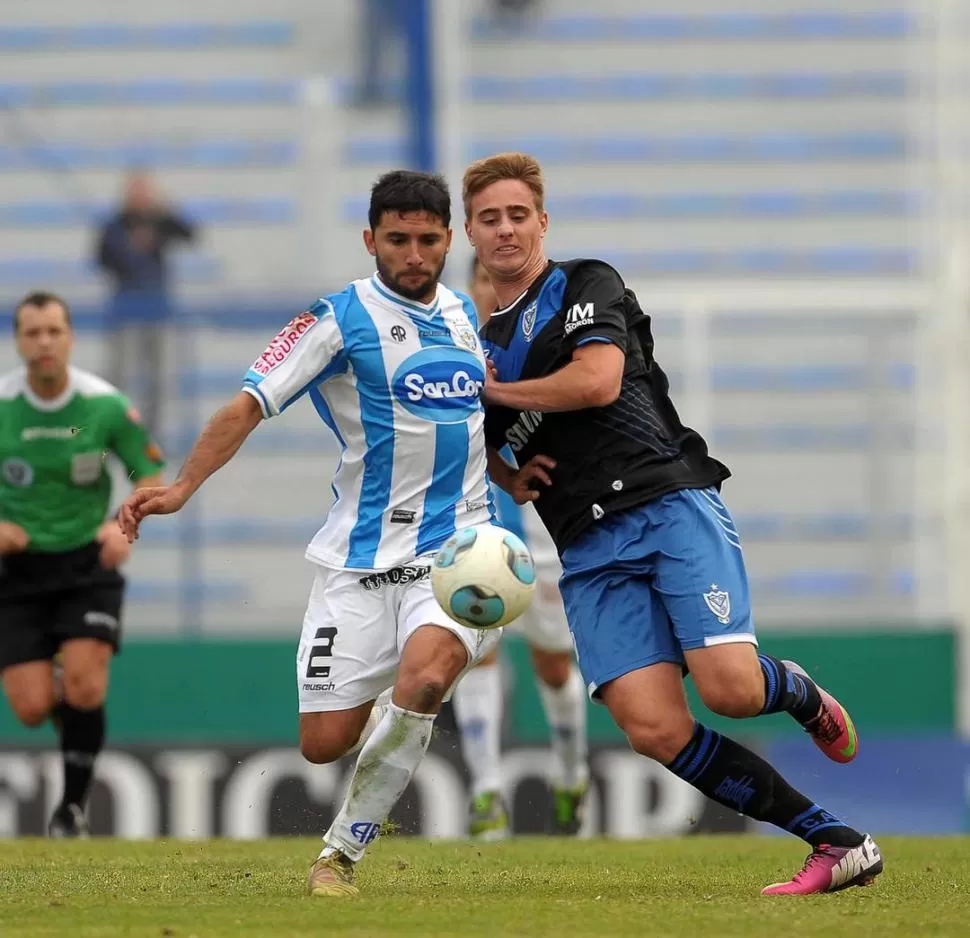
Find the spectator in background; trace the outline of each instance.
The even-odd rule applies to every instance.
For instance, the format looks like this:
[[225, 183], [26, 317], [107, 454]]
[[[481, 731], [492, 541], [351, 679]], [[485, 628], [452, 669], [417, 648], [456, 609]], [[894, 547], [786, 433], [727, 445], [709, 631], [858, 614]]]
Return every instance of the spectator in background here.
[[410, 0], [363, 0], [359, 7], [361, 18], [359, 28], [361, 43], [361, 70], [355, 103], [361, 106], [370, 106], [391, 103], [393, 99], [392, 88], [401, 79], [403, 72], [399, 51], [405, 32], [405, 25], [409, 12]]
[[537, 4], [534, 0], [493, 0], [494, 5], [499, 15], [512, 13], [513, 14], [525, 13], [532, 11]]
[[108, 326], [111, 333], [107, 371], [109, 380], [117, 387], [128, 390], [135, 375], [140, 377], [142, 385], [137, 396], [142, 406], [144, 423], [151, 434], [158, 436], [164, 360], [164, 330], [172, 313], [168, 256], [175, 243], [192, 240], [196, 233], [193, 225], [161, 202], [151, 179], [145, 174], [137, 172], [128, 176], [122, 205], [101, 229], [97, 251], [97, 263], [112, 280], [113, 295], [108, 308]]

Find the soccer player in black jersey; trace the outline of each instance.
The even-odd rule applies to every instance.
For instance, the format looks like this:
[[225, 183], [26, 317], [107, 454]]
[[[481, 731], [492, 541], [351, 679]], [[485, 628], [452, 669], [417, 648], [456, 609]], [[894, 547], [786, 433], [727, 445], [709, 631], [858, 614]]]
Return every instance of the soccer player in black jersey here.
[[[614, 268], [598, 260], [547, 261], [542, 243], [548, 227], [541, 167], [531, 156], [509, 152], [480, 160], [465, 170], [463, 193], [467, 234], [491, 280], [500, 304], [480, 333], [490, 363], [486, 386], [489, 469], [494, 480], [520, 503], [532, 501], [559, 549], [564, 571], [560, 586], [584, 679], [591, 697], [605, 705], [636, 751], [657, 760], [712, 799], [757, 820], [769, 822], [804, 839], [813, 849], [802, 869], [789, 881], [766, 887], [764, 894], [810, 894], [870, 883], [883, 868], [875, 843], [794, 789], [766, 761], [734, 741], [697, 723], [689, 712], [683, 688], [683, 667], [688, 667], [702, 700], [714, 712], [737, 719], [786, 710], [831, 760], [848, 763], [857, 753], [856, 732], [846, 711], [796, 664], [758, 653], [739, 536], [718, 491], [730, 471], [709, 455], [702, 436], [682, 424], [668, 394], [668, 380], [654, 358], [650, 319]], [[510, 466], [497, 451], [509, 444], [519, 465]]]

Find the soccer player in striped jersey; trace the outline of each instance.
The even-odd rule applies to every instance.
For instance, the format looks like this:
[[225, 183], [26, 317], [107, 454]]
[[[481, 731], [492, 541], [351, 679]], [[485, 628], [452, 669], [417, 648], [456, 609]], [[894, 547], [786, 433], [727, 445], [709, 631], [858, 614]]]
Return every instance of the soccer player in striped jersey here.
[[490, 521], [493, 515], [487, 481], [481, 393], [486, 373], [471, 300], [439, 283], [451, 241], [449, 192], [441, 177], [400, 170], [381, 177], [372, 189], [364, 244], [377, 263], [375, 275], [319, 300], [284, 327], [246, 373], [241, 391], [209, 421], [172, 486], [145, 490], [122, 506], [121, 525], [132, 539], [145, 516], [177, 512], [211, 474], [227, 462], [257, 425], [280, 414], [306, 395], [343, 450], [333, 483], [335, 502], [305, 555], [316, 567], [296, 660], [302, 754], [312, 763], [329, 763], [360, 747], [354, 778], [309, 875], [308, 889], [315, 896], [355, 895], [354, 868], [406, 788], [428, 746], [436, 713], [462, 673], [490, 652], [502, 631], [461, 627], [444, 613], [432, 595], [429, 573], [433, 554], [457, 529]]
[[[539, 694], [551, 734], [553, 757], [549, 779], [552, 803], [549, 831], [561, 835], [577, 835], [582, 824], [589, 777], [587, 754], [586, 695], [583, 680], [575, 664], [573, 646], [557, 584], [562, 571], [554, 543], [531, 506], [520, 506], [497, 485], [493, 490], [499, 523], [522, 538], [530, 547], [537, 570], [537, 591], [530, 609], [506, 629], [524, 636], [529, 648]], [[492, 653], [464, 678], [454, 691], [453, 701], [463, 755], [471, 780], [468, 828], [472, 838], [495, 841], [509, 835], [509, 820], [502, 789], [501, 758], [501, 734], [504, 696], [497, 652]], [[487, 273], [477, 259], [472, 264], [470, 294], [483, 324], [498, 305]]]
[[[769, 763], [735, 741], [693, 720], [682, 687], [682, 668], [687, 665], [702, 700], [713, 711], [736, 719], [784, 711], [802, 726], [828, 758], [844, 764], [857, 756], [857, 737], [849, 714], [800, 667], [758, 651], [739, 535], [718, 491], [729, 470], [710, 456], [702, 436], [682, 424], [670, 398], [667, 378], [655, 359], [649, 317], [614, 268], [597, 259], [547, 260], [543, 245], [548, 226], [541, 166], [528, 154], [510, 153], [479, 160], [465, 171], [463, 190], [466, 232], [495, 289], [500, 304], [480, 334], [488, 354], [486, 433], [490, 476], [521, 503], [531, 500], [557, 544], [564, 571], [560, 587], [589, 696], [605, 705], [635, 751], [655, 759], [710, 798], [749, 817], [775, 825], [803, 839], [813, 848], [802, 869], [788, 881], [764, 888], [767, 895], [822, 893], [872, 882], [884, 865], [875, 842], [790, 786]], [[508, 443], [522, 467], [510, 466], [499, 454]]]

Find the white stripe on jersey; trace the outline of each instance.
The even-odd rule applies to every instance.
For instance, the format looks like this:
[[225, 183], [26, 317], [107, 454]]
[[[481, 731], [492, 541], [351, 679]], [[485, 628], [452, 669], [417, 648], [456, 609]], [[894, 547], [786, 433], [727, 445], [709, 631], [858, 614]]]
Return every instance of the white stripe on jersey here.
[[342, 457], [333, 483], [336, 500], [325, 523], [307, 548], [307, 558], [330, 567], [358, 570], [385, 570], [437, 549], [457, 528], [484, 522], [492, 517], [485, 472], [484, 413], [480, 398], [485, 372], [484, 356], [475, 331], [473, 305], [468, 298], [439, 285], [435, 302], [427, 306], [396, 296], [375, 278], [352, 282], [343, 293], [324, 298], [282, 330], [246, 375], [243, 388], [258, 399], [266, 417], [280, 413], [306, 392], [342, 446]]

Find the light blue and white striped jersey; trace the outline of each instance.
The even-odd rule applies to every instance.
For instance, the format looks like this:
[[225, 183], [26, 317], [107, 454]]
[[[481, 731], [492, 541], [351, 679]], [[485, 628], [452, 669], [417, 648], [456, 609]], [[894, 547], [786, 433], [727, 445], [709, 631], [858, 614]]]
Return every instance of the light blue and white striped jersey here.
[[343, 292], [320, 299], [278, 333], [245, 376], [243, 388], [257, 399], [265, 417], [277, 415], [306, 393], [339, 442], [343, 453], [333, 481], [335, 499], [325, 523], [307, 547], [307, 558], [328, 567], [367, 571], [389, 569], [436, 550], [456, 529], [489, 521], [493, 515], [486, 470], [482, 393], [486, 365], [476, 331], [476, 316], [472, 300], [439, 284], [435, 301], [429, 306], [404, 299], [387, 288], [376, 276], [351, 283]]

